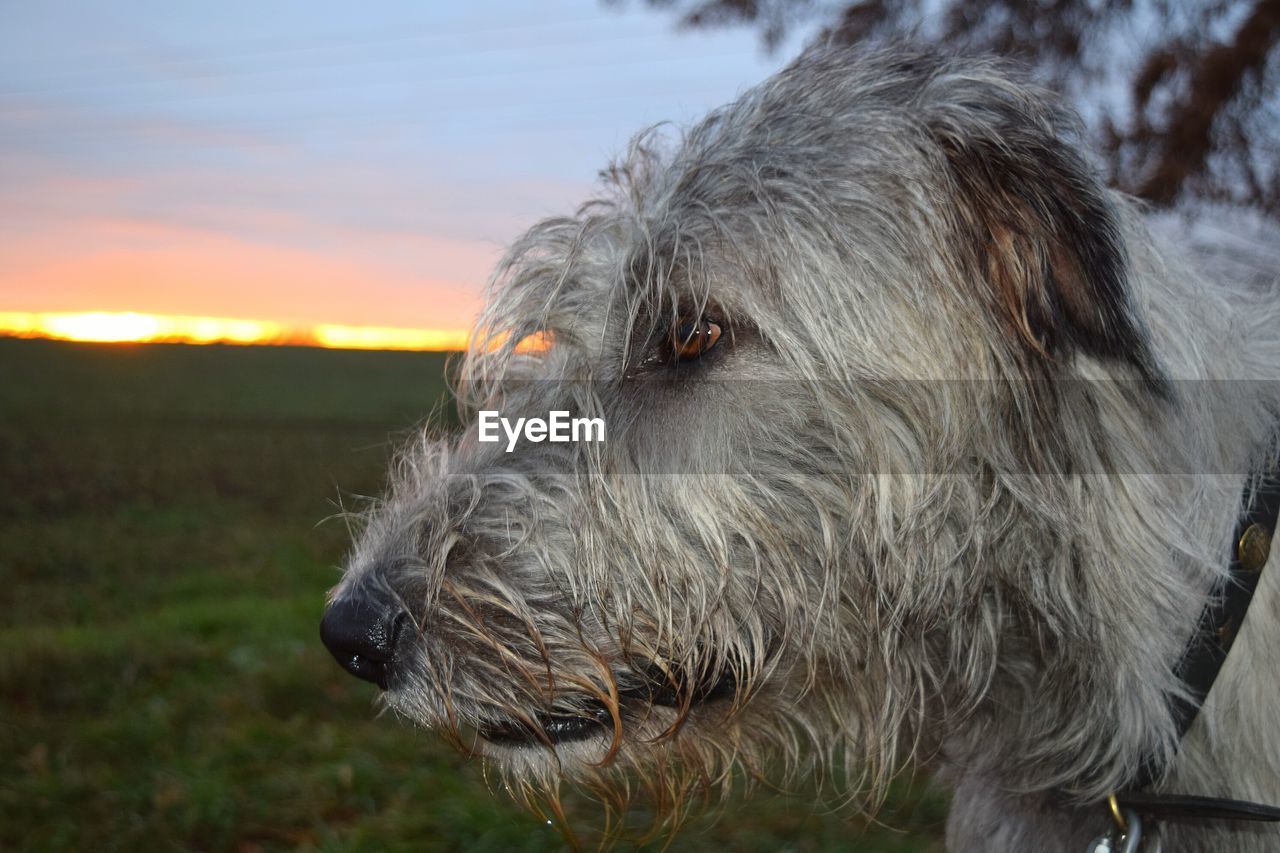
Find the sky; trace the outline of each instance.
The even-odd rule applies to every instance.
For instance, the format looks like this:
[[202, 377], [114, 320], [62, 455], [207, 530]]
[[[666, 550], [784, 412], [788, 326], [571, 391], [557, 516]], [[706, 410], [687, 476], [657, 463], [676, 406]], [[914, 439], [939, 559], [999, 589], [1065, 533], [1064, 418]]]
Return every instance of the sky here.
[[597, 173], [637, 130], [661, 120], [688, 123], [779, 68], [797, 50], [797, 40], [766, 56], [753, 30], [683, 31], [672, 16], [640, 5], [592, 0], [342, 3], [51, 2], [6, 4], [0, 27], [0, 312], [121, 311], [259, 319], [290, 325], [327, 323], [442, 329], [468, 328], [479, 307], [484, 282], [502, 247], [539, 218], [569, 211], [590, 193]]

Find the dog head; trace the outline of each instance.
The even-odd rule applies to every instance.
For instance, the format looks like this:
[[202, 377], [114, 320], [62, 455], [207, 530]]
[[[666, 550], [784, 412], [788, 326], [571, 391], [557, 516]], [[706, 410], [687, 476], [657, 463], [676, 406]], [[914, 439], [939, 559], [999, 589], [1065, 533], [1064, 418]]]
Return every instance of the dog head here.
[[[386, 497], [371, 508], [325, 619], [326, 641], [350, 670], [383, 686], [385, 704], [499, 766], [516, 786], [552, 789], [565, 776], [615, 793], [650, 779], [655, 798], [678, 810], [689, 788], [727, 781], [735, 764], [752, 774], [828, 760], [874, 795], [913, 750], [936, 747], [954, 721], [971, 718], [996, 695], [1007, 705], [1075, 700], [1043, 692], [1035, 673], [1054, 666], [1093, 686], [1098, 650], [1059, 641], [1066, 633], [1107, 639], [1099, 621], [1107, 589], [1094, 589], [1082, 566], [1101, 557], [1063, 517], [1091, 500], [1064, 484], [1070, 468], [1106, 451], [1078, 437], [1111, 415], [1085, 399], [1064, 427], [1062, 379], [1082, 372], [1133, 379], [1143, 396], [1160, 397], [1160, 374], [1128, 293], [1125, 210], [1099, 183], [1073, 141], [1073, 122], [1051, 97], [985, 61], [941, 60], [901, 50], [858, 56], [818, 49], [675, 140], [645, 133], [604, 177], [605, 192], [571, 216], [540, 223], [514, 245], [496, 276], [456, 387], [465, 430], [450, 440], [421, 439], [402, 454]], [[512, 422], [560, 411], [605, 423], [604, 442], [481, 441], [480, 412], [497, 412]], [[1105, 748], [1065, 761], [1059, 775], [1084, 780], [1109, 773], [1116, 757]], [[1023, 749], [1053, 751], [1047, 732], [1027, 731]]]

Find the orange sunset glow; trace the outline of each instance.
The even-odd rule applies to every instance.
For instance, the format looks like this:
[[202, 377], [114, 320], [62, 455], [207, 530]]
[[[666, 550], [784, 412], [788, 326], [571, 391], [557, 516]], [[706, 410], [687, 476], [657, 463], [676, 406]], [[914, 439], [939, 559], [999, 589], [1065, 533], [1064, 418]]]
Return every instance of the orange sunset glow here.
[[90, 312], [46, 313], [0, 312], [0, 335], [44, 338], [85, 342], [126, 343], [176, 343], [287, 344], [349, 349], [387, 349], [443, 351], [465, 349], [468, 334], [461, 330], [417, 329], [326, 324], [292, 327], [273, 321], [211, 317], [161, 315], [133, 312]]
[[462, 348], [479, 304], [480, 286], [495, 261], [496, 246], [480, 241], [331, 228], [304, 247], [290, 239], [237, 235], [220, 229], [133, 219], [93, 218], [55, 223], [19, 242], [0, 243], [0, 335], [102, 342], [159, 342], [311, 345], [337, 348], [435, 350]]
[[[373, 17], [354, 7], [333, 6], [325, 14], [301, 15], [197, 5], [178, 14], [155, 14], [140, 28], [111, 4], [79, 4], [74, 15], [38, 3], [15, 8], [0, 32], [5, 57], [0, 80], [0, 336], [120, 343], [287, 344], [360, 349], [455, 350], [464, 347], [503, 249], [535, 222], [572, 211], [595, 192], [599, 168], [624, 149], [630, 131], [662, 120], [697, 115], [782, 63], [781, 57], [761, 58], [746, 34], [697, 36], [716, 58], [669, 37], [664, 21], [636, 12], [584, 13], [583, 8], [513, 8], [496, 29], [492, 10], [460, 4], [403, 4]], [[524, 28], [546, 29], [576, 51], [572, 62], [536, 46]]]

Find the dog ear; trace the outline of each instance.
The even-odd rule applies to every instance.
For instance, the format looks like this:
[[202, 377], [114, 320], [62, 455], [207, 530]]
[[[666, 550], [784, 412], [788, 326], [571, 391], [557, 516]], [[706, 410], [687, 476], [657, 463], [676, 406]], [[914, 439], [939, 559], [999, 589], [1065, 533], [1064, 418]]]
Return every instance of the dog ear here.
[[930, 131], [941, 146], [955, 190], [956, 212], [965, 260], [975, 278], [983, 282], [1001, 320], [1021, 346], [1034, 357], [1052, 363], [1077, 350], [1096, 357], [1130, 363], [1146, 380], [1158, 380], [1143, 328], [1132, 309], [1127, 280], [1127, 261], [1117, 213], [1108, 193], [1071, 140], [1074, 122], [1047, 97], [997, 78], [984, 84], [977, 75], [960, 77], [955, 90], [938, 99], [930, 115]]

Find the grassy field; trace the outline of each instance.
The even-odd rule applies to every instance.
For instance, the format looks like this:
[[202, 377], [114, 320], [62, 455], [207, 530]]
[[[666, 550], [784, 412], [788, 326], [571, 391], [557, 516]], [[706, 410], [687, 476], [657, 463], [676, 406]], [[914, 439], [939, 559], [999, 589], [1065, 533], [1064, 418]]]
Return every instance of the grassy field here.
[[[376, 493], [389, 449], [443, 393], [441, 355], [274, 348], [81, 345], [0, 339], [0, 820], [0, 850], [251, 850], [284, 848], [526, 851], [564, 849], [559, 835], [486, 786], [481, 773], [427, 734], [374, 715], [374, 689], [342, 673], [316, 638], [324, 591], [335, 581], [348, 536], [341, 521], [328, 521], [341, 495]], [[817, 808], [806, 798], [759, 797], [689, 829], [672, 847], [678, 850], [937, 851], [944, 803], [935, 794], [904, 788], [875, 823]], [[574, 814], [591, 815], [589, 804], [570, 803]]]

